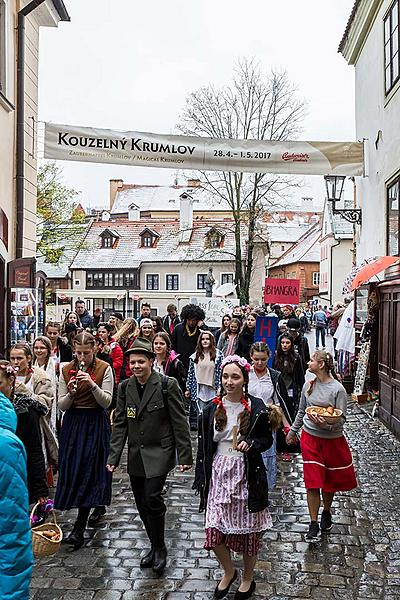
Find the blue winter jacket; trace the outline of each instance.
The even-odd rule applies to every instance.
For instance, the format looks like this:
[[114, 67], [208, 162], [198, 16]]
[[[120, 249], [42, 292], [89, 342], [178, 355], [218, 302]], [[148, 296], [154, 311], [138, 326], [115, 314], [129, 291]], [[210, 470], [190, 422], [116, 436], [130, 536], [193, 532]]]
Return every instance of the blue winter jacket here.
[[15, 434], [17, 423], [17, 418], [11, 402], [0, 392], [0, 596], [1, 600], [28, 600], [33, 560], [31, 541], [31, 532], [29, 520], [29, 512], [26, 467], [26, 454], [23, 444]]

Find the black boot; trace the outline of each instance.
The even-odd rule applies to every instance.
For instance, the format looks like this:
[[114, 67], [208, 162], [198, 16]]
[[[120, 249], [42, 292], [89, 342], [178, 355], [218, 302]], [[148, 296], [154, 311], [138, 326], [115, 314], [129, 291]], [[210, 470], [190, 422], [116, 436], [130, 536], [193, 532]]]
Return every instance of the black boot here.
[[152, 534], [148, 519], [143, 513], [141, 517], [149, 539], [150, 540], [151, 548], [149, 552], [148, 552], [141, 558], [140, 565], [141, 568], [149, 568], [153, 566], [154, 556], [154, 550], [152, 542]]
[[90, 512], [90, 508], [79, 508], [78, 512], [78, 516], [71, 533], [65, 540], [66, 543], [73, 546], [77, 549], [83, 546], [84, 542], [84, 532], [86, 528], [88, 517]]
[[104, 506], [98, 506], [94, 508], [94, 509], [88, 520], [89, 525], [96, 525], [106, 513], [106, 507]]
[[69, 535], [65, 540], [65, 544], [66, 543], [75, 547], [75, 549], [78, 549], [83, 546], [84, 542], [84, 534], [85, 528], [80, 525], [76, 523], [75, 524], [72, 531]]
[[165, 544], [164, 532], [165, 528], [165, 515], [150, 518], [152, 537], [152, 541], [154, 549], [153, 566], [153, 572], [158, 575], [161, 575], [166, 567], [167, 551]]

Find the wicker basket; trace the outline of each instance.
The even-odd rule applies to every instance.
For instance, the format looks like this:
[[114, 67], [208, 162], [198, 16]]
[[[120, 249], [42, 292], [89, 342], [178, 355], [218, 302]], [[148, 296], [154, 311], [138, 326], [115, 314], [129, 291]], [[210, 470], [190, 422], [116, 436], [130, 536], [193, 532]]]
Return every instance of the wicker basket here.
[[[32, 528], [32, 545], [33, 553], [36, 558], [50, 556], [56, 554], [60, 548], [63, 536], [62, 530], [57, 524], [54, 509], [52, 512], [53, 522], [45, 523]], [[57, 533], [56, 542], [42, 534], [46, 531], [51, 531]], [[36, 510], [40, 503], [36, 503], [32, 509], [30, 517], [31, 521]]]

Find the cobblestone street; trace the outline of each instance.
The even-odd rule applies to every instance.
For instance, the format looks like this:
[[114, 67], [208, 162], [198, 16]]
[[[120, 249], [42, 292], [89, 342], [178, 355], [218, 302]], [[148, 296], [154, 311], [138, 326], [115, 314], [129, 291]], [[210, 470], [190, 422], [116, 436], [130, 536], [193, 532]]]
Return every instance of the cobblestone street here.
[[[350, 405], [347, 432], [353, 451], [360, 487], [352, 492], [338, 495], [334, 507], [334, 526], [331, 533], [326, 535], [314, 546], [303, 541], [308, 522], [305, 490], [303, 486], [301, 460], [280, 464], [281, 472], [276, 490], [272, 493], [270, 509], [274, 519], [274, 528], [267, 533], [257, 570], [257, 598], [275, 600], [314, 598], [328, 600], [398, 600], [400, 596], [400, 470], [398, 458], [400, 444], [378, 421], [371, 418], [356, 405]], [[126, 473], [120, 469], [114, 477], [113, 502], [102, 525], [87, 531], [88, 542], [85, 548], [72, 553], [65, 545], [57, 556], [39, 561], [35, 568], [31, 596], [36, 600], [64, 599], [69, 600], [201, 600], [210, 598], [220, 574], [216, 560], [203, 548], [203, 515], [198, 513], [198, 499], [191, 490], [192, 475], [176, 473], [169, 478], [167, 519], [169, 559], [164, 578], [156, 580], [151, 572], [139, 568], [140, 555], [148, 544], [133, 502]], [[59, 518], [65, 531], [69, 532], [74, 515], [72, 511]]]

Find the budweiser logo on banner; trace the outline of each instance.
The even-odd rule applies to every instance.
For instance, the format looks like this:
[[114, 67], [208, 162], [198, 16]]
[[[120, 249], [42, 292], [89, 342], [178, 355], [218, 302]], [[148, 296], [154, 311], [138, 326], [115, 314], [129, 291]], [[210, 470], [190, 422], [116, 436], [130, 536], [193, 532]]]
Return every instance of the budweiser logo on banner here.
[[308, 154], [304, 153], [300, 153], [298, 154], [285, 152], [282, 156], [283, 161], [303, 162], [307, 162], [310, 158]]

